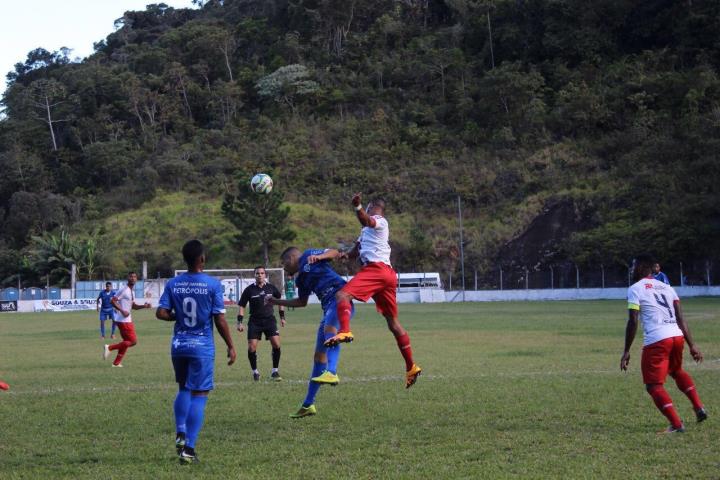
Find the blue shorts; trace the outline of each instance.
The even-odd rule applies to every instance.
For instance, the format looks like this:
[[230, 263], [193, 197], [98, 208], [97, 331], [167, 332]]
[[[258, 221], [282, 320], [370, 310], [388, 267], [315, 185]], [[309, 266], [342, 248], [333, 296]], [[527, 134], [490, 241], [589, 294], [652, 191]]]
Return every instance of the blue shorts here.
[[[339, 328], [339, 320], [337, 316], [336, 306], [336, 302], [334, 299], [328, 303], [327, 308], [323, 309], [323, 317], [318, 328], [316, 342], [316, 347], [315, 351], [323, 353], [327, 351], [327, 347], [323, 346], [326, 339], [324, 328], [327, 326], [335, 327], [337, 331]], [[354, 315], [354, 305], [351, 301], [351, 320]]]
[[113, 311], [103, 311], [101, 310], [99, 314], [99, 319], [100, 321], [109, 320], [114, 320], [114, 315]]
[[181, 386], [194, 391], [208, 391], [213, 389], [214, 362], [213, 358], [182, 357], [178, 356], [173, 356], [172, 361], [175, 373], [176, 382]]

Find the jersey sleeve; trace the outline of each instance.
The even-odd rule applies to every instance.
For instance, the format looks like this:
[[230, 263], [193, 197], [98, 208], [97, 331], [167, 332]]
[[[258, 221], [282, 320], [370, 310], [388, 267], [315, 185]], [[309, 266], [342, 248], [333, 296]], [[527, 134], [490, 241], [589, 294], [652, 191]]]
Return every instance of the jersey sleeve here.
[[670, 288], [670, 289], [672, 293], [672, 299], [673, 303], [678, 302], [680, 301], [679, 297], [675, 289], [671, 287]]
[[273, 289], [272, 296], [275, 298], [279, 299], [281, 298], [281, 294], [279, 290], [273, 284]]
[[637, 291], [633, 286], [628, 289], [627, 302], [628, 300], [628, 310], [640, 310], [640, 302], [639, 297]]
[[238, 305], [244, 308], [246, 307], [249, 300], [249, 295], [248, 288], [246, 288], [242, 293], [240, 298], [238, 302]]
[[162, 308], [168, 310], [172, 310], [171, 299], [171, 295], [169, 285], [166, 285], [160, 298], [158, 304], [158, 308]]
[[384, 217], [380, 216], [372, 216], [375, 220], [376, 224], [374, 228], [376, 230], [387, 230], [388, 228], [388, 223], [386, 219]]
[[211, 314], [214, 315], [219, 314], [223, 314], [226, 312], [223, 295], [222, 287], [219, 282], [214, 285], [212, 296], [212, 309]]
[[303, 275], [302, 273], [297, 279], [295, 283], [298, 289], [298, 297], [301, 298], [305, 298], [309, 297], [311, 293], [310, 289], [306, 286], [306, 283], [302, 277]]

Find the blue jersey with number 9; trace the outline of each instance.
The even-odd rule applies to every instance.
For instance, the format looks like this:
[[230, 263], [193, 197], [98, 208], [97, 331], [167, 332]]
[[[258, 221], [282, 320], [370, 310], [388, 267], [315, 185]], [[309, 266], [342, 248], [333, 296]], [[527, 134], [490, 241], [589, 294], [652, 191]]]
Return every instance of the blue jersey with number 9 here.
[[171, 346], [171, 356], [177, 356], [208, 358], [214, 358], [213, 321], [213, 315], [225, 313], [222, 284], [216, 279], [203, 273], [194, 273], [186, 272], [170, 280], [166, 285], [159, 302], [159, 307], [173, 311], [176, 319]]

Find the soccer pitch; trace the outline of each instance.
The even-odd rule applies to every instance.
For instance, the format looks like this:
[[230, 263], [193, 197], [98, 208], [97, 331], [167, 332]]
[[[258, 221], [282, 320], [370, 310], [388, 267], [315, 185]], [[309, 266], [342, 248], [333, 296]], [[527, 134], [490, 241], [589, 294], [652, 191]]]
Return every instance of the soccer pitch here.
[[626, 316], [625, 301], [434, 304], [400, 305], [400, 319], [410, 334], [416, 360], [425, 370], [414, 387], [404, 389], [404, 363], [383, 319], [370, 306], [360, 305], [353, 323], [354, 343], [342, 346], [339, 387], [323, 386], [316, 400], [319, 415], [297, 420], [288, 418], [304, 398], [320, 311], [317, 305], [288, 312], [288, 325], [282, 331], [281, 383], [268, 381], [271, 363], [269, 342], [262, 342], [257, 351], [262, 381], [252, 382], [246, 356], [246, 337], [233, 330], [239, 360], [228, 368], [221, 347], [216, 362], [216, 390], [211, 394], [197, 448], [201, 464], [181, 467], [175, 457], [172, 406], [176, 389], [169, 357], [171, 324], [155, 320], [153, 311], [134, 311], [139, 344], [129, 350], [122, 369], [112, 369], [109, 361], [102, 361], [96, 313], [0, 314], [0, 379], [11, 384], [10, 392], [0, 392], [0, 478], [266, 478], [271, 479], [368, 478], [444, 479], [449, 478], [717, 478], [720, 471], [717, 443], [720, 432], [720, 299], [687, 299], [683, 303], [692, 332], [706, 359], [700, 367], [691, 362], [686, 348], [685, 365], [695, 381], [711, 418], [697, 425], [689, 402], [669, 378], [668, 390], [686, 424], [687, 434], [656, 436], [667, 424], [644, 390], [639, 370], [641, 332], [635, 340], [629, 373], [619, 372]]

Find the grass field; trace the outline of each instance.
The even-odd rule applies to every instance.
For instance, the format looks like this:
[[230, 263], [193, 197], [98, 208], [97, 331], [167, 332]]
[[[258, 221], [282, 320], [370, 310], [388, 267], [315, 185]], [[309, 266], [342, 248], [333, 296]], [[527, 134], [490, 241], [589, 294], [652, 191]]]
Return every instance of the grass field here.
[[[252, 382], [245, 354], [245, 340], [235, 336], [239, 362], [230, 368], [217, 358], [216, 390], [211, 394], [204, 427], [197, 446], [202, 464], [180, 467], [174, 454], [172, 404], [176, 388], [169, 359], [170, 325], [153, 319], [150, 311], [135, 313], [140, 344], [129, 351], [121, 370], [101, 360], [95, 313], [0, 314], [0, 378], [11, 384], [10, 392], [0, 392], [0, 478], [266, 478], [271, 479], [358, 478], [374, 479], [519, 478], [719, 478], [720, 470], [718, 450], [720, 389], [720, 299], [690, 299], [684, 302], [687, 318], [707, 361], [698, 367], [685, 359], [711, 418], [698, 426], [689, 403], [670, 380], [668, 389], [688, 427], [685, 435], [658, 436], [654, 433], [667, 425], [642, 387], [638, 364], [641, 338], [637, 337], [628, 374], [619, 372], [625, 320], [624, 301], [401, 305], [401, 319], [410, 333], [416, 359], [425, 372], [410, 390], [403, 389], [404, 366], [393, 339], [372, 307], [360, 305], [353, 326], [357, 341], [342, 348], [339, 387], [322, 387], [317, 400], [318, 416], [293, 421], [287, 417], [303, 400], [320, 310], [316, 305], [288, 313], [289, 325], [282, 330], [282, 383]], [[265, 341], [259, 348], [259, 364], [265, 379], [270, 369], [270, 347]]]

